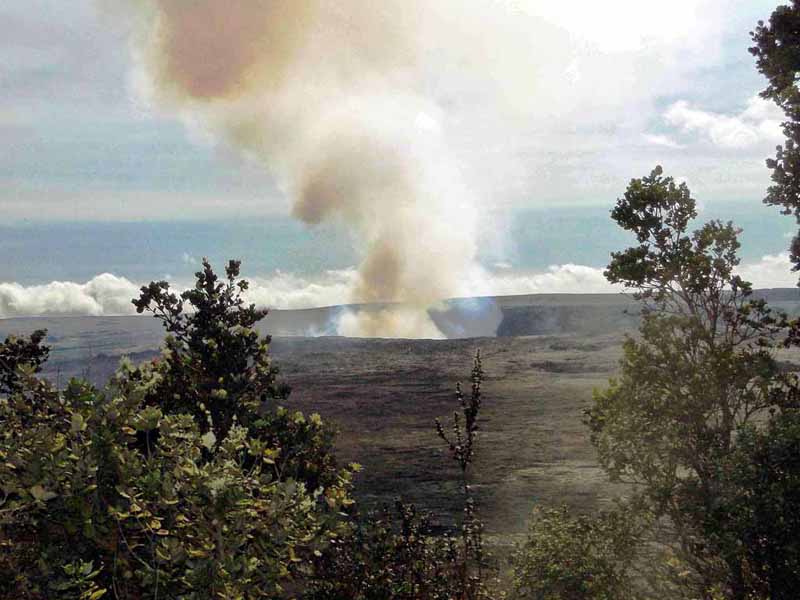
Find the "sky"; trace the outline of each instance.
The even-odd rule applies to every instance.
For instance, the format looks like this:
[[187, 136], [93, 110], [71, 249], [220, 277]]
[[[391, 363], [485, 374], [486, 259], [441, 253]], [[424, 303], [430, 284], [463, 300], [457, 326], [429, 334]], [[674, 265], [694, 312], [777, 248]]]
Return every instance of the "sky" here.
[[[756, 95], [764, 85], [747, 50], [750, 30], [776, 7], [776, 1], [678, 0], [669, 3], [641, 0], [555, 2], [531, 0], [472, 0], [491, 9], [493, 18], [480, 20], [485, 31], [473, 34], [477, 50], [458, 54], [459, 61], [442, 59], [455, 37], [423, 42], [423, 82], [430, 98], [435, 121], [488, 225], [479, 260], [494, 275], [484, 292], [500, 291], [511, 274], [528, 279], [510, 291], [533, 289], [529, 280], [575, 264], [597, 270], [605, 260], [574, 250], [589, 234], [568, 218], [583, 207], [599, 219], [630, 181], [662, 163], [667, 173], [687, 182], [703, 207], [715, 215], [729, 208], [748, 222], [751, 233], [745, 252], [754, 274], [760, 261], [776, 271], [766, 283], [794, 284], [794, 276], [777, 274], [787, 263], [782, 252], [790, 226], [760, 203], [770, 179], [764, 161], [781, 141], [779, 111]], [[233, 226], [208, 232], [209, 223], [237, 221], [263, 224], [263, 232], [290, 231], [294, 242], [276, 245], [252, 232], [239, 254], [267, 257], [257, 275], [300, 277], [306, 287], [316, 275], [327, 281], [355, 268], [360, 257], [347, 232], [330, 223], [317, 230], [286, 223], [294, 202], [279, 172], [249, 158], [181, 107], [167, 106], [148, 93], [136, 47], [133, 18], [121, 0], [9, 0], [0, 6], [0, 210], [3, 216], [0, 247], [13, 258], [0, 272], [0, 316], [34, 310], [16, 308], [21, 293], [56, 280], [82, 286], [103, 272], [136, 284], [150, 277], [173, 276], [182, 263], [196, 263], [198, 253], [217, 255], [217, 247], [202, 250], [165, 241], [151, 270], [129, 268], [141, 255], [114, 245], [114, 231], [147, 232], [152, 244], [159, 246], [156, 230], [173, 239], [180, 228], [202, 223], [207, 235], [241, 235]], [[66, 242], [45, 256], [35, 251], [36, 237], [49, 228], [61, 231], [66, 241], [76, 226], [95, 239], [91, 259]], [[541, 212], [565, 215], [563, 244], [534, 230]], [[442, 0], [441, 22], [456, 28], [468, 23]], [[597, 231], [609, 245], [618, 241], [612, 227], [598, 225]], [[319, 238], [336, 247], [332, 257], [314, 245]], [[520, 214], [533, 229], [519, 231]]]
[[[469, 156], [489, 152], [506, 156], [509, 167], [501, 182], [491, 181], [498, 202], [521, 206], [567, 203], [606, 203], [620, 193], [628, 179], [662, 161], [667, 171], [690, 182], [696, 195], [708, 201], [760, 198], [769, 179], [763, 161], [780, 138], [775, 122], [781, 117], [768, 104], [754, 99], [763, 84], [747, 51], [750, 29], [777, 5], [773, 1], [681, 1], [669, 3], [619, 0], [612, 2], [540, 3], [541, 18], [559, 30], [537, 50], [543, 54], [562, 51], [559, 43], [567, 44], [567, 71], [534, 83], [559, 95], [555, 103], [539, 100], [548, 90], [532, 93], [531, 106], [542, 104], [547, 114], [514, 124], [518, 132], [486, 149], [476, 131], [497, 124], [473, 107], [453, 107], [452, 122], [467, 118], [481, 121], [468, 130], [478, 141], [458, 140], [462, 153]], [[265, 171], [239, 159], [231, 150], [201, 139], [174, 117], [149, 106], [136, 94], [128, 33], [117, 13], [103, 3], [11, 0], [0, 7], [0, 46], [4, 59], [0, 79], [0, 130], [6, 151], [0, 156], [1, 202], [8, 219], [118, 220], [200, 218], [218, 214], [285, 214], [288, 204]], [[519, 0], [508, 9], [535, 10]]]

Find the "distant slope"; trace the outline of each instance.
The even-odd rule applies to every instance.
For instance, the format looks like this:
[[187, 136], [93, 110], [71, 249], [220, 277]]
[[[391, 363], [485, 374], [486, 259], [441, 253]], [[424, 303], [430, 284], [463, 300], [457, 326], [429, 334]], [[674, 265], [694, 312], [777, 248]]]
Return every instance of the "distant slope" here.
[[[631, 296], [619, 294], [547, 294], [538, 295], [500, 297], [493, 299], [501, 309], [502, 317], [496, 331], [498, 337], [533, 335], [549, 335], [566, 333], [592, 335], [615, 333], [637, 328], [639, 320], [639, 307]], [[766, 299], [774, 309], [784, 311], [791, 315], [800, 315], [800, 290], [789, 288], [755, 290], [754, 297]]]
[[[638, 307], [630, 296], [619, 294], [538, 294], [512, 296], [447, 299], [429, 314], [443, 333], [450, 339], [563, 334], [561, 333], [595, 335], [621, 332], [636, 327], [638, 320]], [[53, 347], [53, 361], [65, 366], [74, 362], [86, 364], [90, 358], [147, 352], [156, 349], [161, 343], [163, 332], [158, 321], [146, 316], [96, 317], [72, 317], [55, 316], [0, 319], [0, 339], [11, 333], [25, 333], [40, 328], [48, 329], [50, 342]], [[273, 310], [260, 325], [261, 330], [278, 337], [310, 337], [336, 335], [335, 324], [342, 311], [372, 311], [382, 309], [387, 305], [373, 304], [326, 307], [302, 310]], [[794, 314], [800, 314], [800, 292], [796, 289], [757, 290], [756, 295], [766, 299], [776, 308]]]

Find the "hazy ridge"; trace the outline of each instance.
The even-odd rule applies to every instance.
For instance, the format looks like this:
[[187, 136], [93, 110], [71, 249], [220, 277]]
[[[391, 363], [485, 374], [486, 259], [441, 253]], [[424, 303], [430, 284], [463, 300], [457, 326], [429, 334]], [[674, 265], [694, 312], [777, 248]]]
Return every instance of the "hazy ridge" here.
[[[450, 339], [554, 335], [580, 335], [589, 336], [624, 333], [638, 326], [638, 309], [632, 297], [621, 294], [536, 294], [523, 295], [450, 299], [430, 311], [431, 320]], [[160, 322], [147, 316], [119, 316], [97, 317], [73, 316], [43, 316], [0, 319], [0, 339], [10, 334], [22, 334], [46, 327], [53, 352], [45, 374], [54, 376], [60, 373], [62, 377], [85, 375], [99, 383], [113, 371], [122, 355], [140, 358], [153, 356], [164, 337]], [[362, 304], [295, 310], [272, 310], [259, 326], [260, 330], [277, 338], [310, 338], [334, 335], [337, 318], [344, 311], [377, 311], [385, 308], [386, 304]], [[775, 308], [793, 314], [800, 314], [800, 291], [791, 287], [755, 291], [756, 297], [765, 298]]]

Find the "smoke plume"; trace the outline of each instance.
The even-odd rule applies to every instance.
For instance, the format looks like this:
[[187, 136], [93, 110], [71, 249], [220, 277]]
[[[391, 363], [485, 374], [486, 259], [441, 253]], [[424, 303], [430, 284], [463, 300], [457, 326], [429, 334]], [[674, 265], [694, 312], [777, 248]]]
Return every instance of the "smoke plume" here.
[[[680, 1], [654, 19], [647, 3], [628, 1], [612, 6], [528, 0], [126, 0], [137, 8], [133, 48], [137, 66], [135, 82], [152, 105], [179, 115], [192, 127], [238, 149], [246, 158], [267, 167], [291, 202], [293, 216], [310, 225], [334, 220], [345, 224], [362, 259], [348, 301], [402, 303], [403, 309], [389, 307], [378, 315], [345, 314], [339, 330], [354, 335], [437, 335], [426, 310], [445, 297], [472, 295], [486, 277], [476, 260], [478, 244], [486, 242], [487, 208], [530, 199], [530, 188], [551, 194], [549, 142], [562, 141], [583, 127], [598, 128], [592, 142], [595, 151], [605, 151], [608, 130], [640, 113], [665, 84], [672, 94], [683, 69], [667, 82], [658, 67], [679, 48], [692, 48], [701, 6], [717, 6], [718, 0]], [[596, 186], [578, 166], [576, 185]], [[531, 156], [542, 156], [534, 170]]]
[[[310, 225], [334, 220], [346, 224], [363, 259], [349, 300], [353, 302], [399, 302], [405, 307], [366, 316], [346, 314], [341, 329], [344, 334], [375, 336], [438, 336], [425, 310], [443, 298], [467, 294], [466, 281], [475, 277], [478, 228], [477, 205], [444, 132], [442, 103], [464, 83], [465, 73], [503, 72], [501, 61], [486, 43], [477, 13], [466, 16], [462, 3], [449, 0], [354, 0], [346, 2], [327, 0], [149, 0], [138, 3], [138, 23], [133, 46], [139, 69], [138, 83], [152, 104], [178, 113], [188, 122], [237, 147], [248, 159], [264, 163], [292, 200], [292, 215]], [[474, 69], [478, 57], [493, 57], [492, 68]], [[439, 74], [447, 72], [451, 83], [445, 84]]]

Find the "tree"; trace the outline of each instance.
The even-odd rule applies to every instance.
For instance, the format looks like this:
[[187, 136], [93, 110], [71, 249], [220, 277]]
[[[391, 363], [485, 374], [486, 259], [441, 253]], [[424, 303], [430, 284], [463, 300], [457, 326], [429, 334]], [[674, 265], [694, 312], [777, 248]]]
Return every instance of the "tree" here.
[[273, 462], [274, 476], [281, 479], [293, 478], [303, 482], [311, 490], [336, 483], [339, 475], [333, 450], [334, 430], [313, 414], [310, 420], [279, 407], [289, 398], [291, 387], [277, 380], [278, 372], [269, 355], [270, 336], [261, 336], [255, 328], [256, 324], [267, 316], [267, 311], [246, 303], [243, 295], [249, 287], [247, 280], [239, 279], [240, 261], [230, 261], [226, 267], [226, 277], [221, 282], [207, 260], [203, 259], [203, 270], [196, 273], [196, 286], [178, 295], [172, 292], [167, 281], [153, 282], [142, 288], [140, 297], [132, 302], [139, 313], [147, 311], [162, 322], [167, 333], [161, 356], [153, 367], [158, 376], [145, 398], [145, 403], [158, 407], [166, 413], [192, 414], [201, 430], [212, 434], [214, 439], [223, 440], [234, 425], [244, 426], [249, 434], [276, 448], [278, 454]]
[[741, 431], [772, 415], [796, 409], [795, 378], [782, 372], [772, 353], [787, 325], [786, 317], [774, 313], [763, 300], [753, 299], [751, 286], [736, 274], [738, 242], [734, 225], [711, 220], [690, 234], [687, 226], [696, 215], [695, 202], [685, 184], [677, 184], [658, 167], [648, 177], [632, 181], [612, 212], [612, 219], [636, 236], [638, 244], [614, 255], [606, 272], [608, 280], [632, 288], [644, 307], [639, 336], [625, 340], [620, 375], [606, 390], [596, 393], [593, 407], [588, 412], [588, 421], [601, 464], [613, 479], [632, 483], [651, 512], [673, 528], [675, 560], [684, 566], [679, 584], [706, 598], [717, 592], [732, 598], [745, 598], [752, 589], [746, 557], [740, 546], [723, 533], [729, 524], [720, 517], [720, 504], [732, 494], [726, 470]]
[[264, 313], [243, 305], [239, 292], [247, 288], [244, 282], [234, 283], [239, 263], [229, 264], [227, 284], [218, 284], [207, 262], [195, 288], [183, 298], [193, 306], [189, 315], [164, 283], [146, 287], [136, 306], [154, 306], [170, 332], [162, 359], [135, 367], [126, 360], [102, 391], [75, 379], [62, 391], [34, 376], [43, 356], [36, 339], [27, 344], [12, 344], [14, 360], [0, 362], [0, 376], [13, 383], [0, 392], [0, 596], [19, 598], [77, 597], [94, 600], [105, 595], [116, 598], [277, 598], [293, 596], [313, 578], [312, 559], [345, 532], [352, 469], [337, 469], [328, 450], [330, 433], [318, 415], [306, 416], [269, 404], [284, 399], [268, 361], [267, 344], [251, 328]]
[[195, 287], [178, 295], [170, 291], [170, 284], [165, 281], [153, 282], [142, 288], [140, 297], [132, 301], [138, 313], [150, 312], [164, 324], [167, 336], [159, 370], [165, 376], [151, 395], [152, 399], [169, 412], [186, 412], [194, 415], [204, 428], [206, 410], [211, 416], [214, 434], [221, 440], [234, 422], [255, 415], [263, 402], [275, 399], [285, 400], [289, 393], [288, 387], [276, 385], [277, 369], [272, 365], [268, 350], [270, 338], [260, 336], [253, 327], [267, 315], [267, 311], [246, 303], [242, 295], [248, 288], [248, 281], [238, 279], [241, 263], [231, 260], [225, 269], [226, 278], [221, 282], [207, 260], [203, 259], [203, 270], [196, 273]]
[[741, 551], [748, 584], [754, 591], [753, 596], [775, 600], [789, 600], [797, 596], [797, 588], [800, 578], [800, 543], [797, 538], [800, 531], [800, 411], [792, 410], [774, 414], [762, 428], [751, 424], [740, 430], [735, 450], [724, 464], [726, 495], [720, 499], [716, 512], [711, 515], [706, 529], [714, 532], [720, 544]]
[[[777, 147], [776, 158], [767, 160], [767, 165], [772, 171], [772, 184], [764, 201], [767, 205], [782, 206], [784, 214], [794, 215], [800, 225], [800, 88], [797, 83], [800, 70], [800, 1], [793, 0], [789, 5], [782, 5], [775, 9], [768, 22], [759, 21], [751, 36], [754, 44], [749, 51], [757, 58], [757, 69], [768, 79], [768, 87], [760, 94], [763, 98], [772, 100], [784, 111], [787, 120], [782, 124], [786, 140], [784, 145]], [[793, 240], [790, 247], [790, 256], [796, 270], [800, 269], [800, 232]]]
[[534, 510], [525, 542], [518, 548], [513, 558], [515, 598], [522, 600], [629, 600], [636, 598], [630, 566], [640, 546], [638, 537], [640, 524], [626, 512], [612, 511], [589, 515], [572, 515], [567, 508], [538, 508]]
[[19, 390], [20, 380], [20, 368], [27, 369], [29, 373], [38, 373], [49, 356], [49, 347], [43, 344], [47, 334], [47, 330], [36, 330], [27, 337], [8, 336], [0, 346], [0, 394], [8, 394]]

